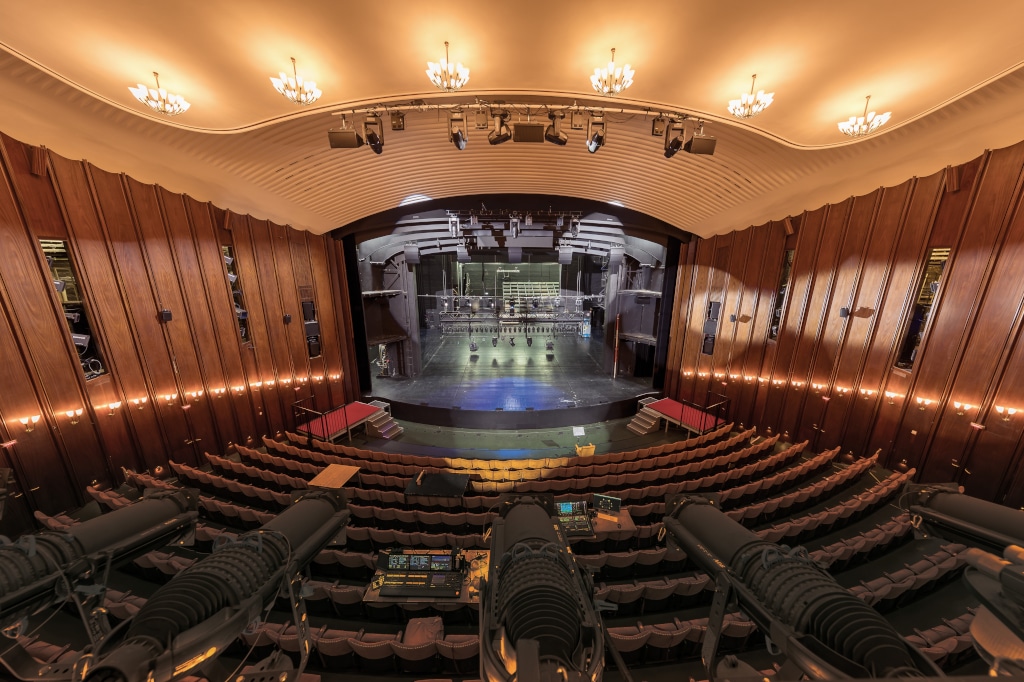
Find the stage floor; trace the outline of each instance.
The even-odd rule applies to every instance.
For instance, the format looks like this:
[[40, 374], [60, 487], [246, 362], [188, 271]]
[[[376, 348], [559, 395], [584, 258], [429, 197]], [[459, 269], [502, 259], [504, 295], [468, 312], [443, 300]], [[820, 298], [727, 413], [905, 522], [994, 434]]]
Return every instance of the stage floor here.
[[415, 379], [373, 377], [372, 395], [387, 400], [447, 409], [482, 411], [536, 411], [588, 407], [626, 400], [651, 392], [651, 378], [620, 377], [614, 380], [602, 370], [600, 359], [604, 351], [601, 340], [567, 337], [556, 338], [553, 351], [546, 351], [544, 337], [536, 337], [529, 348], [524, 337], [517, 337], [514, 348], [505, 339], [493, 348], [489, 336], [475, 336], [479, 349], [475, 354], [469, 351], [469, 338], [465, 336], [442, 336], [431, 329], [422, 338], [423, 366], [421, 376]]

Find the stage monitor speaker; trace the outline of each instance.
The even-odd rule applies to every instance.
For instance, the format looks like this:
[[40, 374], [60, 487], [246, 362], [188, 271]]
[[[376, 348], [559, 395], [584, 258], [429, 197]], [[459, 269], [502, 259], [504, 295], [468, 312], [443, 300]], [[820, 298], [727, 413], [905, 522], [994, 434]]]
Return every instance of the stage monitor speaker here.
[[331, 148], [358, 148], [364, 144], [363, 138], [353, 129], [330, 129], [328, 132], [329, 144]]
[[616, 269], [621, 265], [624, 254], [624, 248], [619, 246], [612, 246], [609, 250], [609, 269]]
[[706, 334], [703, 338], [701, 353], [705, 355], [713, 355], [715, 343], [715, 335], [710, 335]]
[[708, 305], [708, 309], [707, 318], [716, 320], [720, 318], [721, 303], [716, 301], [711, 301]]
[[714, 336], [717, 332], [718, 320], [710, 318], [704, 321], [703, 332], [705, 335], [709, 335]]
[[517, 264], [522, 262], [522, 247], [508, 247], [508, 263], [512, 264], [513, 263]]
[[562, 265], [567, 265], [571, 264], [573, 255], [573, 248], [570, 246], [560, 246], [559, 248], [558, 263]]
[[310, 300], [305, 300], [301, 302], [302, 307], [303, 319], [305, 321], [311, 321], [316, 319], [314, 302]]
[[415, 265], [420, 263], [420, 255], [419, 248], [414, 244], [406, 244], [404, 247], [404, 256], [407, 265]]
[[513, 135], [513, 142], [542, 143], [545, 141], [544, 134], [547, 124], [543, 123], [516, 123], [512, 125]]
[[321, 356], [321, 346], [319, 336], [307, 337], [308, 354], [310, 358]]
[[699, 135], [694, 134], [684, 145], [683, 149], [688, 153], [702, 155], [710, 155], [714, 154], [716, 143], [716, 138], [711, 136]]
[[314, 320], [304, 322], [304, 329], [306, 337], [319, 336], [319, 323]]

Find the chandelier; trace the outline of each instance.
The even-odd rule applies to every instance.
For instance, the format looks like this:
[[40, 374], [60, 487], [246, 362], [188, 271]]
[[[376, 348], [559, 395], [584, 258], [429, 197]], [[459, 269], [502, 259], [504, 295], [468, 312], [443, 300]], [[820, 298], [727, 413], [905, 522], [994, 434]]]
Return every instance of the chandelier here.
[[170, 116], [174, 116], [189, 110], [190, 104], [179, 95], [172, 94], [160, 87], [158, 72], [152, 72], [156, 82], [156, 89], [149, 88], [145, 85], [140, 83], [135, 87], [129, 87], [130, 92], [140, 101], [155, 111]]
[[445, 40], [445, 57], [438, 63], [428, 61], [427, 76], [436, 87], [445, 92], [455, 92], [461, 89], [469, 80], [469, 70], [460, 63], [452, 64], [448, 58], [448, 51], [449, 43]]
[[291, 60], [293, 67], [293, 76], [289, 77], [283, 72], [279, 73], [280, 78], [270, 77], [271, 82], [276, 90], [288, 100], [299, 105], [308, 105], [318, 100], [322, 94], [313, 81], [305, 81], [297, 75], [296, 62], [294, 56]]
[[756, 73], [752, 77], [752, 84], [750, 94], [741, 94], [740, 99], [730, 100], [728, 107], [729, 112], [738, 118], [744, 119], [756, 116], [765, 110], [773, 101], [774, 93], [766, 93], [762, 90], [758, 90], [755, 95], [754, 89], [756, 82]]
[[839, 122], [838, 127], [841, 132], [852, 137], [862, 137], [870, 134], [886, 123], [891, 116], [891, 112], [886, 112], [881, 114], [877, 114], [873, 111], [868, 113], [868, 108], [870, 100], [870, 95], [866, 97], [865, 107], [863, 115], [859, 117], [852, 117], [847, 121]]
[[591, 77], [591, 82], [595, 91], [606, 96], [615, 96], [632, 85], [635, 72], [628, 64], [620, 68], [615, 66], [615, 48], [611, 48], [611, 60], [605, 68], [595, 68], [594, 73]]

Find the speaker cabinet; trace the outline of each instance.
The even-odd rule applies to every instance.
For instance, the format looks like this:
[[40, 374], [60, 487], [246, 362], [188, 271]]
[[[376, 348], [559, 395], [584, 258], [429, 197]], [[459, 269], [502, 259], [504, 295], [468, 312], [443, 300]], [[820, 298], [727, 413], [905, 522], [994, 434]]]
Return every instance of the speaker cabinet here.
[[318, 336], [307, 337], [307, 344], [310, 358], [321, 356], [321, 344]]
[[314, 302], [310, 300], [305, 300], [300, 304], [302, 305], [303, 321], [311, 321], [316, 319]]
[[709, 335], [714, 336], [717, 332], [718, 320], [714, 319], [707, 319], [704, 321], [703, 332], [706, 336]]
[[715, 343], [715, 335], [711, 334], [705, 334], [703, 338], [701, 349], [701, 353], [705, 355], [713, 355]]
[[707, 317], [710, 319], [718, 320], [720, 316], [721, 307], [721, 303], [716, 301], [712, 301], [708, 303], [708, 308]]
[[308, 337], [319, 336], [319, 323], [314, 320], [304, 322], [305, 335]]

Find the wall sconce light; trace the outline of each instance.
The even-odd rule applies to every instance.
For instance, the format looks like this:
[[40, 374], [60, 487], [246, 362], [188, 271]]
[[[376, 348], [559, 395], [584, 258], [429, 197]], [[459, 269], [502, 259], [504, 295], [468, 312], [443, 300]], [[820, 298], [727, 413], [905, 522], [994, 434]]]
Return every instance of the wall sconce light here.
[[322, 375], [318, 375], [314, 377], [314, 380], [319, 383], [320, 381], [321, 383], [324, 379], [324, 376]]
[[730, 374], [728, 378], [736, 380], [741, 378], [739, 374]]
[[30, 433], [34, 430], [34, 426], [41, 419], [41, 415], [34, 415], [27, 417], [23, 417], [18, 420], [25, 428], [25, 433]]
[[279, 384], [287, 385], [291, 383], [292, 379], [290, 378], [284, 378], [279, 380]]
[[202, 390], [199, 390], [188, 393], [188, 394], [191, 398], [196, 399], [200, 398], [204, 393], [204, 391]]
[[801, 388], [804, 384], [806, 382], [800, 381], [795, 381], [795, 380], [790, 382], [792, 387]]
[[875, 394], [875, 390], [862, 388], [861, 387], [860, 392], [863, 395], [864, 399], [869, 399]]
[[341, 379], [341, 374], [337, 373], [330, 375], [330, 380], [336, 381]]
[[122, 406], [122, 401], [115, 401], [117, 402], [112, 402], [108, 404], [108, 410], [109, 408], [108, 416], [115, 416], [116, 410]]
[[177, 393], [173, 393], [175, 394], [166, 394], [161, 397], [166, 401], [166, 402], [169, 406], [173, 401], [177, 399]]
[[1002, 420], [1008, 422], [1013, 415], [1017, 412], [1017, 408], [1007, 408], [1000, 405], [996, 405], [995, 408], [998, 414], [1003, 415]]
[[227, 388], [210, 389], [210, 393], [218, 398], [222, 398], [226, 393]]
[[963, 416], [966, 411], [973, 409], [973, 406], [969, 404], [956, 401], [954, 401], [954, 406], [957, 410], [957, 416]]
[[844, 395], [850, 392], [851, 388], [838, 386], [836, 388], [835, 386], [835, 391], [841, 395]]
[[683, 372], [684, 376], [691, 377], [693, 374], [693, 372], [688, 370]]
[[812, 383], [812, 387], [815, 391], [820, 393], [822, 390], [826, 389], [826, 385], [825, 384], [817, 383]]
[[916, 401], [920, 407], [917, 409], [924, 410], [933, 402], [929, 399], [925, 399], [917, 396]]
[[754, 377], [749, 375], [746, 375], [743, 377], [745, 381], [750, 382], [754, 381]]
[[269, 380], [266, 380], [262, 383], [267, 387], [273, 387], [275, 383], [275, 382], [274, 378]]
[[884, 394], [887, 399], [889, 405], [894, 405], [894, 399], [897, 394], [891, 391], [885, 391]]
[[69, 419], [71, 425], [75, 425], [79, 423], [80, 418], [84, 411], [81, 407], [80, 409], [66, 411], [66, 415]]
[[706, 378], [708, 375], [708, 373], [706, 372], [698, 372], [698, 377], [702, 378]]
[[148, 401], [148, 397], [144, 396], [140, 397], [129, 400], [137, 409], [142, 410], [144, 406]]
[[254, 390], [258, 390], [263, 384], [263, 382], [261, 381], [258, 381], [250, 383], [250, 387]]
[[245, 386], [243, 385], [237, 385], [232, 387], [232, 390], [239, 394], [240, 394], [245, 391]]
[[301, 377], [296, 380], [300, 383], [307, 383], [308, 381], [308, 377]]
[[773, 385], [780, 386], [784, 385], [787, 382], [784, 380], [775, 379], [771, 381]]

